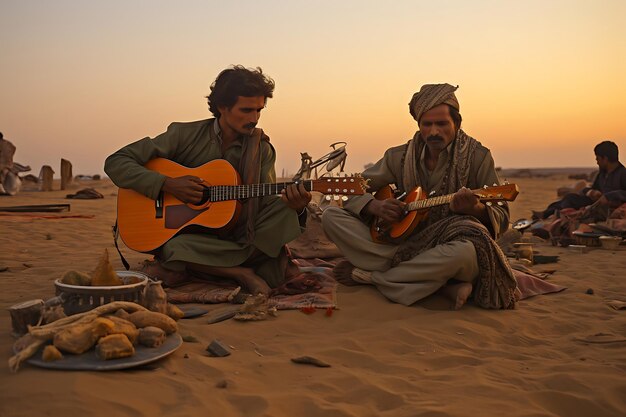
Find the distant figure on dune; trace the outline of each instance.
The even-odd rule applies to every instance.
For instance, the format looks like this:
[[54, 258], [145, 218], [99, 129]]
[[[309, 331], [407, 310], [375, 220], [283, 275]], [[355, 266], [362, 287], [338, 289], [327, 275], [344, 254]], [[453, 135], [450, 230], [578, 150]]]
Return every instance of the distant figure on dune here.
[[20, 179], [14, 171], [14, 162], [13, 160], [16, 148], [10, 141], [6, 140], [0, 131], [0, 195], [15, 195], [19, 189]]
[[[153, 138], [145, 138], [124, 147], [108, 157], [105, 163], [105, 171], [118, 187], [132, 189], [156, 201], [161, 191], [172, 195], [184, 203], [197, 203], [202, 200], [205, 187], [201, 185], [203, 179], [189, 175], [173, 178], [143, 167], [147, 162], [155, 158], [166, 158], [186, 167], [198, 167], [210, 161], [224, 159], [234, 167], [245, 184], [276, 183], [275, 167], [276, 153], [267, 136], [256, 126], [268, 99], [272, 97], [275, 84], [260, 68], [248, 69], [240, 65], [222, 71], [211, 86], [208, 104], [214, 118], [186, 123], [172, 123], [165, 132]], [[269, 295], [270, 287], [277, 287], [299, 269], [289, 261], [284, 245], [298, 236], [306, 219], [306, 207], [312, 195], [300, 185], [291, 184], [279, 197], [274, 195], [246, 199], [234, 229], [178, 234], [161, 246], [155, 255], [156, 261], [144, 263], [143, 271], [172, 287], [187, 282], [191, 273], [234, 279], [249, 293]]]
[[607, 207], [615, 208], [626, 202], [626, 169], [623, 164], [619, 162], [619, 150], [617, 144], [611, 141], [603, 141], [595, 146], [594, 151], [596, 162], [599, 168], [599, 171], [591, 187], [583, 188], [580, 192], [567, 194], [560, 200], [550, 204], [544, 211], [538, 212], [533, 212], [533, 218], [538, 219], [544, 219], [558, 211], [565, 209], [579, 209], [587, 207], [591, 210], [593, 208]]
[[514, 309], [517, 293], [517, 283], [505, 256], [493, 240], [508, 228], [509, 213], [507, 204], [484, 204], [469, 190], [500, 183], [490, 151], [461, 129], [460, 105], [455, 95], [457, 88], [447, 84], [427, 84], [414, 94], [409, 104], [409, 110], [419, 127], [413, 138], [404, 144], [389, 148], [377, 163], [364, 171], [362, 175], [369, 180], [370, 192], [375, 192], [389, 184], [395, 184], [399, 193], [410, 193], [419, 185], [429, 197], [453, 194], [450, 202], [430, 209], [428, 216], [415, 227], [401, 243], [388, 244], [375, 242], [369, 225], [375, 219], [386, 224], [396, 224], [404, 218], [406, 202], [395, 198], [377, 199], [371, 194], [349, 198], [343, 209], [331, 207], [325, 210], [322, 220], [324, 230], [342, 251], [348, 261], [337, 265], [334, 270], [337, 280], [346, 284], [371, 284], [393, 302], [409, 305], [438, 291], [452, 299], [455, 309], [461, 308], [472, 294], [476, 305], [486, 308], [499, 309]]

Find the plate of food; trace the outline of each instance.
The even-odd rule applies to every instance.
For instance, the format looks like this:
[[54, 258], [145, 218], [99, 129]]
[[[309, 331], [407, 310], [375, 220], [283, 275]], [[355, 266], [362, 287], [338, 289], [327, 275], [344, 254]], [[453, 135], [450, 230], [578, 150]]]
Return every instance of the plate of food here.
[[154, 362], [169, 355], [178, 349], [182, 344], [182, 338], [179, 333], [174, 333], [167, 336], [162, 344], [156, 347], [135, 346], [135, 351], [133, 355], [124, 358], [104, 360], [97, 356], [95, 348], [79, 355], [68, 354], [64, 354], [62, 358], [51, 361], [45, 361], [42, 356], [45, 346], [42, 346], [36, 354], [25, 361], [28, 363], [40, 367], [51, 369], [66, 370], [83, 370], [104, 371], [125, 369], [139, 366]]
[[45, 368], [70, 370], [115, 370], [138, 366], [155, 361], [170, 354], [180, 347], [182, 341], [176, 321], [166, 314], [150, 310], [133, 302], [115, 301], [95, 308], [87, 312], [65, 317], [44, 325], [28, 327], [28, 332], [19, 338], [13, 345], [14, 356], [9, 359], [9, 369], [16, 373], [21, 363], [25, 362]]
[[[29, 324], [36, 321], [37, 325], [13, 327], [21, 331], [15, 333], [22, 336], [13, 345], [14, 356], [9, 359], [9, 369], [16, 373], [22, 362], [45, 368], [68, 370], [116, 370], [139, 366], [156, 361], [172, 353], [182, 345], [176, 321], [184, 315], [176, 306], [169, 303], [159, 281], [153, 281], [141, 273], [113, 270], [106, 250], [95, 271], [91, 276], [79, 271], [68, 271], [61, 280], [54, 281], [57, 292], [54, 303], [37, 303], [12, 311], [12, 321], [19, 324], [26, 321], [22, 317], [28, 318]], [[39, 316], [38, 321], [30, 320], [30, 314]], [[68, 307], [78, 310], [68, 315]], [[69, 301], [79, 299], [75, 304], [69, 305]], [[59, 298], [64, 305], [56, 303]], [[133, 293], [121, 292], [128, 290]]]

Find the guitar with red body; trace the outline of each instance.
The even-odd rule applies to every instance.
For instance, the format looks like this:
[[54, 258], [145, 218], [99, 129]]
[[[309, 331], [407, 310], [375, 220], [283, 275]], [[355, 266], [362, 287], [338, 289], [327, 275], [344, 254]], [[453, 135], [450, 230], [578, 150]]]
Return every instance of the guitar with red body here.
[[[421, 187], [417, 187], [408, 194], [404, 200], [407, 204], [405, 207], [405, 217], [401, 220], [393, 224], [389, 224], [377, 218], [371, 224], [370, 231], [373, 241], [380, 243], [393, 243], [401, 241], [410, 235], [420, 222], [425, 219], [430, 208], [442, 205], [449, 204], [454, 194], [451, 194], [427, 198]], [[502, 185], [482, 188], [471, 191], [483, 202], [514, 201], [520, 191], [516, 184], [506, 184]], [[393, 192], [390, 186], [385, 186], [376, 192], [375, 198], [379, 200], [384, 200], [389, 198], [393, 198]]]

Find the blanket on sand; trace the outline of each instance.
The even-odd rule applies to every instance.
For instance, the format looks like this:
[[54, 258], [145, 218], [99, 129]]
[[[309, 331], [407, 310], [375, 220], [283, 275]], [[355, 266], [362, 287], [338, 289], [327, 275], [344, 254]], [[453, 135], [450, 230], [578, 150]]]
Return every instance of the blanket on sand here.
[[[336, 290], [337, 284], [332, 275], [333, 262], [317, 259], [295, 259], [296, 264], [300, 267], [301, 273], [273, 290], [268, 301], [270, 307], [274, 307], [280, 310], [285, 309], [317, 308], [321, 309], [336, 308]], [[175, 288], [169, 288], [165, 290], [169, 301], [173, 303], [225, 303], [236, 302], [240, 288], [228, 281], [208, 281], [199, 279]]]
[[[299, 266], [302, 273], [274, 289], [270, 295], [269, 306], [280, 310], [289, 309], [301, 309], [316, 308], [320, 309], [337, 308], [336, 288], [337, 284], [332, 274], [332, 268], [344, 258], [335, 258], [328, 260], [315, 258], [313, 259], [295, 259], [294, 262]], [[198, 303], [212, 304], [237, 302], [236, 298], [241, 288], [228, 281], [216, 281], [196, 280], [182, 286], [166, 289], [168, 300], [173, 303]], [[567, 288], [545, 281], [541, 275], [534, 273], [530, 270], [522, 271], [513, 269], [520, 293], [520, 301], [538, 295], [553, 293], [562, 291]]]

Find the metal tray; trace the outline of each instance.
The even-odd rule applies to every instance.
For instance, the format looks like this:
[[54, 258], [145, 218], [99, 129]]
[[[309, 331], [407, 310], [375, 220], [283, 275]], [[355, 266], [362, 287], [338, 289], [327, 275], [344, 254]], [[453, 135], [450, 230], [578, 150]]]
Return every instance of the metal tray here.
[[182, 337], [177, 333], [173, 333], [167, 337], [163, 344], [155, 348], [150, 348], [142, 346], [135, 346], [135, 355], [126, 358], [107, 360], [103, 360], [97, 357], [94, 348], [80, 355], [64, 354], [63, 358], [55, 361], [45, 362], [41, 357], [44, 346], [33, 356], [25, 362], [36, 366], [50, 369], [67, 370], [82, 370], [103, 371], [118, 370], [130, 368], [150, 363], [158, 360], [172, 353], [182, 345]]

